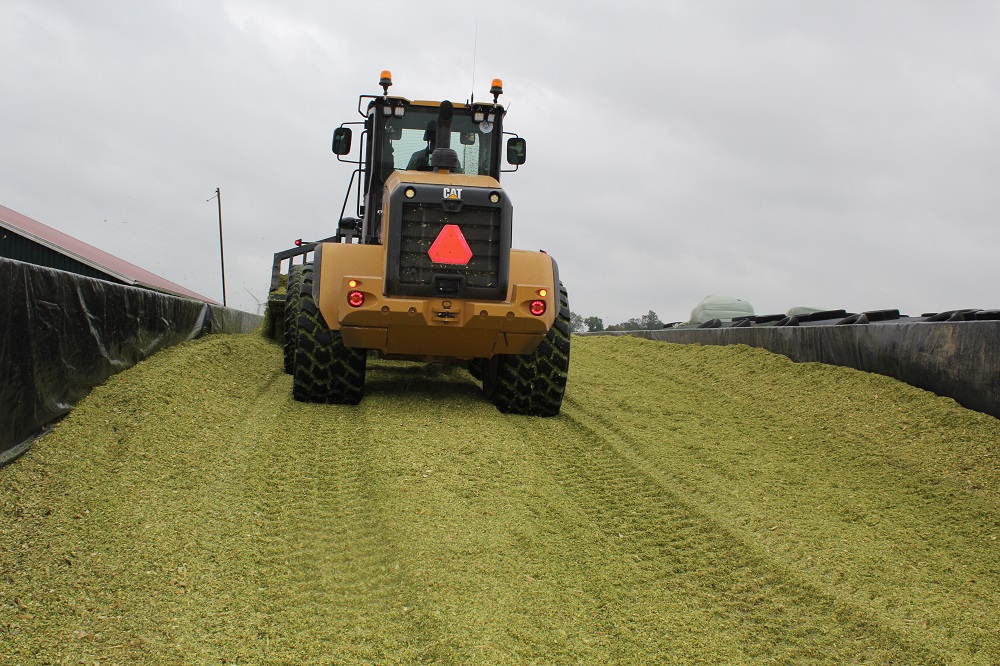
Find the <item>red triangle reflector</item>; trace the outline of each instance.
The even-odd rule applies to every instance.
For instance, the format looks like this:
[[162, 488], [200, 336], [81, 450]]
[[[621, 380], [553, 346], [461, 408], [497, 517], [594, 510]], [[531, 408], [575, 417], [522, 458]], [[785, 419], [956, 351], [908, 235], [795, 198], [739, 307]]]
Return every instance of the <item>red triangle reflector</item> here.
[[446, 224], [427, 252], [433, 263], [457, 265], [467, 265], [473, 254], [459, 227], [454, 224]]

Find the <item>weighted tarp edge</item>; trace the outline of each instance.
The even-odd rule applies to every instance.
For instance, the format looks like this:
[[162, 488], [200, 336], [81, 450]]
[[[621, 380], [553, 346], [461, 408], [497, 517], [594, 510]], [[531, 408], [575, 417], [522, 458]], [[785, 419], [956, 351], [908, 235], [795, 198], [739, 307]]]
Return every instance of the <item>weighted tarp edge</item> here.
[[260, 325], [261, 316], [136, 287], [126, 286], [0, 257], [0, 403], [0, 466], [26, 451], [43, 427], [68, 413], [90, 390], [111, 376], [165, 348], [210, 333], [247, 333]]
[[686, 344], [721, 345], [744, 344], [784, 355], [797, 362], [821, 362], [889, 376], [939, 395], [949, 397], [965, 407], [1000, 418], [1000, 321], [960, 321], [956, 322], [921, 322], [873, 325], [681, 329], [596, 333], [596, 335], [631, 335], [648, 339]]

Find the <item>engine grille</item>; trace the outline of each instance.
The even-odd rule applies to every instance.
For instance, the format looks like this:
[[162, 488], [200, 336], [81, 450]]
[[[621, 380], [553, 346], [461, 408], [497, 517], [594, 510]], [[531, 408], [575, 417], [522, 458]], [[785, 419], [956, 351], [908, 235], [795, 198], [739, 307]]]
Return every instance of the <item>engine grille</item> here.
[[[431, 288], [434, 276], [448, 275], [463, 276], [468, 287], [477, 288], [496, 288], [500, 286], [501, 248], [501, 211], [497, 208], [481, 208], [466, 206], [459, 212], [451, 213], [444, 211], [440, 204], [410, 203], [403, 205], [400, 243], [399, 266], [399, 283], [406, 286]], [[472, 251], [473, 256], [467, 265], [462, 266], [433, 263], [427, 252], [446, 224], [457, 224]]]

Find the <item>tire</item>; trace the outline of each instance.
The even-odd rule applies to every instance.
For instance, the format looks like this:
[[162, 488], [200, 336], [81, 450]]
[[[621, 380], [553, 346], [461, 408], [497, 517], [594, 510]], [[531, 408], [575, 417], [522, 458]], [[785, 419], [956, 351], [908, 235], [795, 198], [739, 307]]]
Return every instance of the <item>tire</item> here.
[[559, 288], [560, 302], [556, 321], [533, 353], [522, 355], [497, 355], [484, 363], [483, 384], [484, 393], [502, 413], [542, 416], [554, 416], [559, 413], [567, 382], [570, 352], [570, 314], [567, 292], [560, 282]]
[[289, 268], [288, 284], [286, 291], [285, 306], [283, 316], [283, 326], [282, 335], [284, 366], [284, 373], [292, 374], [297, 340], [297, 320], [303, 273], [307, 270], [312, 273], [312, 264], [303, 265], [294, 265]]
[[293, 399], [303, 402], [355, 405], [359, 403], [363, 395], [368, 350], [347, 348], [339, 331], [331, 330], [320, 313], [313, 298], [313, 271], [305, 270], [302, 275], [302, 282], [298, 303], [298, 315], [296, 320], [297, 336], [292, 375], [293, 379]]
[[479, 381], [483, 380], [485, 372], [485, 365], [489, 363], [489, 359], [471, 359], [467, 365], [467, 370], [473, 378]]

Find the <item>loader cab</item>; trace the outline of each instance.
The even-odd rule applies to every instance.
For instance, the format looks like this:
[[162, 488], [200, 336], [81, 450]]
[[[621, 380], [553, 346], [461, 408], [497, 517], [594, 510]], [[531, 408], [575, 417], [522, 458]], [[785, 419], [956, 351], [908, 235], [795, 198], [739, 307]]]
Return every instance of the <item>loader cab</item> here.
[[[364, 235], [374, 239], [381, 214], [384, 183], [393, 171], [431, 171], [430, 157], [436, 145], [438, 119], [440, 104], [435, 102], [413, 102], [399, 98], [375, 98], [369, 105], [365, 127], [366, 135], [363, 186], [364, 212], [358, 216], [363, 219]], [[474, 122], [471, 108], [454, 104], [450, 133], [450, 146], [458, 158], [458, 165], [450, 169], [452, 174], [487, 175], [499, 179], [501, 167], [500, 141], [502, 134], [500, 121], [488, 121]], [[502, 114], [502, 109], [490, 107], [490, 114], [496, 118]]]
[[[378, 243], [378, 225], [381, 218], [385, 181], [395, 171], [431, 171], [430, 157], [436, 145], [439, 116], [442, 103], [434, 101], [413, 101], [399, 97], [362, 95], [359, 100], [359, 111], [364, 118], [357, 163], [357, 212], [362, 227], [360, 239], [362, 243]], [[485, 175], [500, 180], [503, 158], [503, 107], [495, 102], [500, 81], [494, 81], [494, 103], [453, 104], [450, 126], [450, 147], [457, 154], [457, 165], [449, 169], [452, 174]], [[352, 130], [343, 124], [334, 132], [333, 151], [339, 157], [351, 153]], [[524, 162], [525, 144], [521, 137], [510, 137], [507, 146], [507, 161], [516, 167]], [[387, 87], [384, 77], [381, 85]]]
[[[368, 124], [374, 128], [371, 132], [366, 163], [377, 167], [367, 169], [365, 192], [380, 191], [386, 179], [394, 170], [403, 171], [408, 170], [431, 171], [430, 156], [436, 145], [439, 104], [410, 103], [404, 100], [396, 100], [397, 108], [405, 109], [403, 116], [384, 118], [376, 105], [370, 112]], [[451, 168], [451, 173], [474, 175], [487, 175], [500, 179], [500, 153], [498, 149], [499, 123], [489, 126], [474, 123], [468, 110], [455, 105], [450, 134], [450, 146], [457, 154], [458, 166]]]

